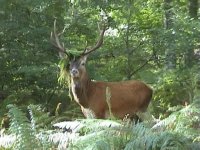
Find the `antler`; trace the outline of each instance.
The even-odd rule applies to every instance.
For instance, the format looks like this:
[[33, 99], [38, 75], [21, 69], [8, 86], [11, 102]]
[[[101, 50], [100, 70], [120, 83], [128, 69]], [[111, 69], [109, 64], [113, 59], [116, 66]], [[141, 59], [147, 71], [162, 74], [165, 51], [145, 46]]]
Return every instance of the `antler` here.
[[100, 35], [98, 41], [97, 41], [95, 46], [91, 48], [87, 48], [87, 46], [82, 54], [83, 56], [86, 55], [87, 55], [92, 52], [99, 48], [100, 48], [103, 43], [103, 40], [104, 34], [107, 29], [108, 28], [106, 24], [105, 25], [104, 23], [103, 28], [100, 32]]
[[[59, 35], [62, 33], [58, 34], [56, 32], [56, 19], [54, 22], [54, 28], [52, 33], [51, 31], [51, 35], [50, 39], [52, 44], [58, 49], [60, 57], [64, 57], [65, 53], [68, 57], [69, 59], [71, 55], [65, 51], [64, 44], [64, 43], [61, 44], [59, 40]], [[99, 38], [94, 47], [86, 47], [84, 51], [81, 55], [82, 56], [88, 55], [90, 53], [101, 47], [102, 43], [103, 45], [103, 40], [104, 34], [108, 27], [107, 27], [106, 23], [104, 23], [101, 32], [100, 30], [100, 34]]]
[[61, 34], [58, 35], [56, 32], [56, 19], [54, 22], [54, 29], [52, 33], [51, 31], [51, 37], [50, 38], [51, 42], [58, 50], [61, 57], [63, 57], [65, 53], [69, 58], [69, 54], [65, 51], [64, 44], [64, 43], [61, 44], [59, 40], [59, 37], [57, 37]]

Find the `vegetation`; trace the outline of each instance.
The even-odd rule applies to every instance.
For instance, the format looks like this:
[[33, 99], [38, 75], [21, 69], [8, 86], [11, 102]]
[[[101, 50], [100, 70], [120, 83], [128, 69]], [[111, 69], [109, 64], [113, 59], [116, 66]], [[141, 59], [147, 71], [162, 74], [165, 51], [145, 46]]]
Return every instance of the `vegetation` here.
[[[29, 106], [31, 116], [30, 123], [23, 112], [14, 105], [9, 105], [9, 115], [11, 119], [11, 125], [9, 129], [13, 140], [5, 142], [0, 142], [0, 146], [9, 149], [11, 148], [16, 149], [47, 149], [51, 148], [68, 149], [105, 149], [109, 150], [116, 149], [123, 149], [127, 150], [136, 149], [160, 150], [169, 149], [175, 150], [180, 149], [184, 149], [186, 150], [191, 149], [198, 150], [200, 145], [200, 130], [197, 130], [200, 119], [200, 101], [198, 98], [195, 102], [173, 113], [164, 120], [160, 120], [155, 123], [153, 119], [149, 119], [141, 123], [135, 125], [130, 123], [131, 122], [113, 120], [85, 119], [58, 123], [54, 124], [54, 130], [50, 130], [46, 128], [39, 128], [40, 121], [33, 118], [43, 118], [44, 120], [48, 120], [48, 116], [35, 106]], [[5, 141], [8, 135], [3, 135], [0, 140]], [[42, 114], [46, 117], [41, 117], [37, 116], [38, 113]]]
[[[0, 7], [0, 120], [1, 124], [0, 143], [0, 149], [48, 149], [52, 148], [89, 149], [199, 149], [200, 145], [200, 58], [200, 43], [199, 4], [199, 0], [183, 0], [179, 1], [165, 0], [161, 1], [151, 0], [104, 1], [90, 0], [59, 1], [47, 0], [41, 1], [17, 0], [0, 0]], [[91, 55], [87, 66], [91, 79], [108, 81], [135, 80], [142, 80], [153, 88], [154, 94], [149, 111], [153, 117], [137, 125], [131, 125], [126, 122], [115, 120], [94, 120], [84, 119], [79, 107], [70, 96], [66, 69], [67, 60], [59, 60], [59, 56], [50, 41], [50, 36], [55, 19], [57, 23], [58, 32], [62, 34], [60, 38], [73, 55], [80, 53], [88, 45], [94, 45], [98, 34], [98, 22], [103, 15], [108, 21], [109, 28], [106, 33], [103, 46]], [[76, 120], [71, 122], [57, 124], [59, 129], [52, 128], [57, 122]], [[71, 123], [78, 124], [76, 129], [71, 126], [66, 128]], [[111, 95], [108, 94], [108, 104]]]

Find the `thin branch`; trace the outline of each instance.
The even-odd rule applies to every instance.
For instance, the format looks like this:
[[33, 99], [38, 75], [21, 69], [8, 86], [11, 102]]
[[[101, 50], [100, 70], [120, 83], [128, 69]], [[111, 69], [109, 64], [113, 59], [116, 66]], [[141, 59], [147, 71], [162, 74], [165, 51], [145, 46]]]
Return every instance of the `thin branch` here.
[[143, 44], [144, 44], [144, 41], [141, 41], [138, 45], [129, 52], [129, 56], [130, 55], [136, 50]]
[[154, 56], [154, 52], [148, 60], [147, 60], [139, 67], [131, 73], [130, 74], [129, 76], [130, 78], [136, 73], [144, 67], [151, 61]]

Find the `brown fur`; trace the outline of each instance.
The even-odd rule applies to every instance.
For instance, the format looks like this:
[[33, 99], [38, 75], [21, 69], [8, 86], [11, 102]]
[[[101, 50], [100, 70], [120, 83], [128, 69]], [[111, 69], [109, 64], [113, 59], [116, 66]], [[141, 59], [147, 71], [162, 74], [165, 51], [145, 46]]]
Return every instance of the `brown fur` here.
[[105, 118], [109, 117], [109, 110], [108, 105], [106, 99], [106, 88], [109, 87], [111, 96], [110, 100], [110, 104], [112, 113], [115, 117], [123, 119], [126, 115], [129, 115], [130, 117], [134, 116], [136, 112], [144, 112], [147, 108], [151, 99], [152, 95], [152, 89], [147, 86], [147, 85], [140, 81], [134, 81], [112, 82], [99, 82], [91, 81], [88, 76], [85, 70], [83, 71], [82, 69], [81, 74], [83, 74], [80, 79], [77, 79], [71, 78], [72, 84], [71, 86], [73, 95], [75, 100], [81, 107], [82, 111], [86, 117], [92, 113], [95, 118]]

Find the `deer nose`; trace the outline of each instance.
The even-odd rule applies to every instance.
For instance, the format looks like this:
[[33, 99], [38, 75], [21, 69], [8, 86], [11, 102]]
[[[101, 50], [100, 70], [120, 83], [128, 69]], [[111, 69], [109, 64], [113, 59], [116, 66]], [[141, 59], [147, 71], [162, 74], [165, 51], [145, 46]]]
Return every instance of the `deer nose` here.
[[78, 70], [76, 69], [72, 69], [71, 72], [72, 75], [74, 76], [78, 75]]

